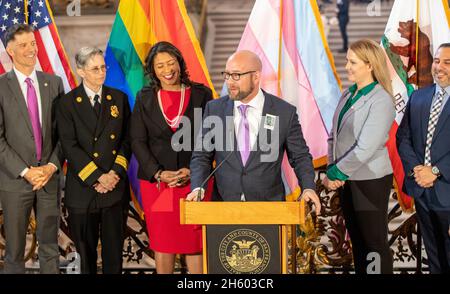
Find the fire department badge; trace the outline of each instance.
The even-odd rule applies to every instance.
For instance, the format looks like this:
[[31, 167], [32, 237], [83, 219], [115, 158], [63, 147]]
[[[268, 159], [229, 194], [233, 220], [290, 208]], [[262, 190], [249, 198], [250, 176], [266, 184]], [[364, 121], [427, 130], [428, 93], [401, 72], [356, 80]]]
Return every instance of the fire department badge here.
[[117, 118], [119, 115], [119, 111], [117, 106], [116, 105], [112, 105], [110, 109], [111, 109], [111, 116], [115, 118]]

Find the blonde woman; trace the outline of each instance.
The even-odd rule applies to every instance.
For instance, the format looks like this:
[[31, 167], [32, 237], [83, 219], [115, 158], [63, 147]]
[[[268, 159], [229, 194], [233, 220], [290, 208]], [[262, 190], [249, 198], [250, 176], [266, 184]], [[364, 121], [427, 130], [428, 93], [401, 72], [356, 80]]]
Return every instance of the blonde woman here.
[[395, 111], [392, 93], [391, 83], [384, 53], [380, 46], [376, 42], [369, 40], [361, 40], [352, 44], [347, 53], [347, 61], [346, 68], [349, 80], [354, 83], [341, 97], [333, 118], [333, 127], [328, 142], [328, 165], [327, 174], [323, 182], [326, 187], [331, 190], [340, 189], [340, 198], [346, 225], [352, 242], [352, 248], [356, 273], [392, 273], [392, 257], [388, 243], [388, 226], [387, 214], [389, 197], [393, 178], [393, 172], [386, 145], [388, 138], [389, 131], [395, 118]]

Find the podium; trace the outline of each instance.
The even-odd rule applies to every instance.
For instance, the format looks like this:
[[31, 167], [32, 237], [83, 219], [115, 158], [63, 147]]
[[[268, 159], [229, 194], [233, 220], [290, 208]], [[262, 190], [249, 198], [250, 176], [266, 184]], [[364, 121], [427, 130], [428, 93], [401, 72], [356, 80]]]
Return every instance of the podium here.
[[[180, 224], [193, 224], [202, 225], [203, 247], [203, 273], [246, 274], [287, 273], [288, 247], [288, 226], [292, 226], [295, 233], [295, 225], [304, 224], [306, 214], [304, 200], [297, 202], [190, 202], [180, 199]], [[295, 246], [295, 240], [291, 243]]]

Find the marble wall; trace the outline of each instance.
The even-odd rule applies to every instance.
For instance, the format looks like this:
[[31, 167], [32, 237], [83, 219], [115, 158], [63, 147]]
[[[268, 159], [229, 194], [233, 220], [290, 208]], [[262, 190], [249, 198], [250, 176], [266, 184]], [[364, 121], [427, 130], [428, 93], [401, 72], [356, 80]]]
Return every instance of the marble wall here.
[[[108, 42], [113, 22], [114, 22], [114, 15], [97, 15], [91, 16], [75, 16], [71, 17], [67, 16], [55, 16], [55, 22], [57, 26], [60, 37], [73, 70], [75, 71], [75, 66], [74, 57], [79, 48], [86, 46], [95, 46], [105, 51]], [[77, 78], [79, 80], [78, 75]]]

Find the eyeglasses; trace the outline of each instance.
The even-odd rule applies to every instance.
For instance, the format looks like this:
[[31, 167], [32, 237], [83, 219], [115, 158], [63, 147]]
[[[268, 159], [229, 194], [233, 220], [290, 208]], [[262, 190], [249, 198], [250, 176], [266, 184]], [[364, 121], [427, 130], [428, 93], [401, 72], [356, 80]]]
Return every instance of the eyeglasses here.
[[247, 71], [249, 72], [239, 73], [233, 73], [223, 72], [221, 73], [224, 79], [225, 80], [229, 80], [230, 76], [234, 81], [239, 81], [241, 77], [242, 76], [247, 74], [257, 72], [255, 71]]
[[99, 67], [95, 67], [90, 69], [86, 69], [86, 70], [97, 74], [101, 72], [106, 72], [108, 69], [109, 68], [105, 65], [103, 65]]

